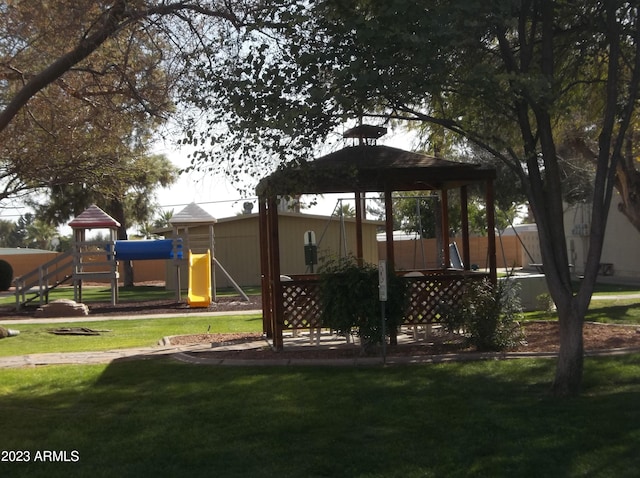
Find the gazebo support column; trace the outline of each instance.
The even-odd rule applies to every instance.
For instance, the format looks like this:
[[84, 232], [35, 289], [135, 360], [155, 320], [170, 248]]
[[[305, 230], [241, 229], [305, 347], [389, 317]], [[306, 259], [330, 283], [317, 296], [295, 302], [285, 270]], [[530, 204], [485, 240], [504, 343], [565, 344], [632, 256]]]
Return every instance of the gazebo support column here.
[[[387, 270], [389, 274], [395, 274], [395, 260], [393, 234], [393, 214], [392, 189], [387, 185], [384, 190], [385, 208], [385, 221], [386, 243]], [[390, 345], [397, 345], [397, 330], [393, 328], [389, 331]]]
[[393, 231], [393, 215], [392, 190], [388, 187], [386, 187], [384, 192], [385, 212], [385, 223], [386, 245], [386, 258], [388, 266], [388, 270], [393, 271], [395, 259], [394, 254]]
[[494, 203], [495, 199], [494, 190], [494, 185], [493, 180], [488, 180], [487, 183], [486, 197], [487, 221], [489, 268], [490, 279], [495, 285], [497, 282], [497, 265], [496, 252], [495, 229], [495, 208]]
[[441, 200], [442, 222], [442, 229], [443, 251], [443, 269], [447, 269], [451, 267], [451, 262], [449, 245], [450, 241], [449, 230], [450, 227], [449, 222], [448, 199], [448, 191], [444, 188], [441, 192]]
[[463, 245], [462, 243], [463, 265], [465, 270], [471, 270], [470, 257], [469, 234], [468, 200], [468, 189], [466, 185], [460, 188], [461, 206], [461, 215], [462, 237]]
[[362, 266], [364, 262], [362, 221], [363, 221], [363, 195], [359, 190], [355, 194], [355, 199], [356, 241], [356, 254], [358, 265]]
[[259, 206], [260, 259], [261, 263], [261, 289], [263, 316], [263, 332], [269, 340], [273, 337], [273, 318], [272, 293], [270, 283], [271, 272], [269, 255], [270, 251], [268, 227], [268, 217], [266, 200], [264, 197], [260, 197], [258, 202]]
[[279, 351], [283, 350], [283, 330], [284, 312], [280, 272], [279, 232], [278, 223], [277, 200], [276, 196], [270, 196], [268, 202], [268, 212], [270, 272], [270, 288], [272, 292], [272, 307], [273, 311], [272, 315], [273, 345], [275, 349]]

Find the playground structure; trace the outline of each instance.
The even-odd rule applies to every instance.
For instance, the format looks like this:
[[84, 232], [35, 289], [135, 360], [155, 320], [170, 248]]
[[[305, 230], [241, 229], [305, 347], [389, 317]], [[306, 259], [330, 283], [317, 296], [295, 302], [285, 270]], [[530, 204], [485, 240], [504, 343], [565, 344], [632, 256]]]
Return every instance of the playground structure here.
[[[189, 278], [187, 302], [190, 307], [208, 307], [215, 299], [215, 274], [213, 265], [217, 263], [213, 252], [213, 225], [217, 221], [196, 205], [192, 203], [171, 220], [175, 232], [181, 232], [182, 236], [175, 234], [173, 239], [131, 241], [127, 240], [116, 240], [119, 223], [94, 204], [70, 222], [69, 226], [73, 229], [73, 248], [34, 270], [14, 280], [17, 309], [38, 298], [41, 305], [48, 300], [49, 292], [65, 282], [72, 281], [74, 289], [74, 301], [82, 302], [82, 286], [85, 281], [108, 281], [111, 285], [111, 304], [115, 305], [118, 300], [118, 262], [160, 259], [172, 261], [179, 284], [181, 266], [187, 265], [189, 269]], [[189, 225], [209, 223], [209, 232], [206, 237], [189, 237]], [[107, 229], [110, 235], [107, 241], [87, 240], [86, 232], [91, 229]], [[246, 301], [250, 300], [236, 283], [236, 288]], [[176, 299], [181, 301], [181, 289], [177, 286]], [[188, 250], [189, 262], [182, 251]], [[26, 294], [36, 294], [28, 299]], [[228, 273], [219, 265], [223, 273]]]

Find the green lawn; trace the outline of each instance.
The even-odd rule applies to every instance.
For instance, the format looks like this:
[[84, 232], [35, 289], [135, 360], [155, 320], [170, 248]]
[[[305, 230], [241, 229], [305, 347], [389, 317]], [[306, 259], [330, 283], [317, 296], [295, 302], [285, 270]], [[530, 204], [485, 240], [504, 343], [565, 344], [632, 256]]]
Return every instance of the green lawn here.
[[[578, 398], [557, 401], [547, 393], [554, 374], [553, 360], [494, 361], [387, 367], [224, 367], [188, 365], [165, 358], [143, 361], [117, 361], [108, 365], [60, 366], [0, 370], [0, 476], [41, 477], [136, 477], [140, 476], [293, 477], [636, 477], [640, 465], [640, 382], [640, 353], [621, 357], [585, 359], [584, 393]], [[206, 332], [261, 331], [260, 316], [232, 316], [122, 320], [73, 324], [112, 331], [97, 337], [54, 336], [45, 332], [50, 325], [20, 324], [21, 335], [0, 341], [0, 356], [49, 351], [95, 350], [153, 344], [162, 336]], [[594, 301], [590, 313], [596, 319], [639, 324], [637, 299], [622, 302]], [[30, 459], [28, 463], [8, 462], [17, 456]], [[53, 457], [69, 462], [42, 462]]]
[[[2, 419], [0, 450], [29, 451], [31, 463], [0, 463], [1, 476], [40, 477], [164, 477], [197, 476], [236, 477], [580, 477], [636, 477], [640, 468], [640, 380], [640, 354], [614, 358], [586, 359], [584, 394], [573, 400], [554, 400], [547, 393], [555, 369], [551, 360], [494, 361], [411, 366], [358, 368], [294, 367], [217, 367], [186, 365], [167, 359], [131, 362], [123, 361], [101, 366], [53, 366], [42, 368], [0, 370], [0, 415]], [[49, 450], [64, 451], [77, 462], [45, 463], [33, 460]]]
[[[175, 291], [168, 290], [161, 286], [147, 286], [137, 285], [133, 287], [120, 287], [118, 291], [119, 299], [120, 303], [154, 300], [175, 299]], [[82, 303], [109, 302], [111, 299], [111, 288], [108, 286], [86, 286], [82, 288]], [[73, 287], [65, 286], [50, 291], [49, 301], [53, 301], [57, 299], [74, 299], [74, 294]], [[0, 305], [15, 305], [15, 295], [6, 295], [0, 298]], [[222, 289], [217, 291], [218, 296], [234, 296], [239, 294], [233, 289]], [[260, 294], [260, 289], [255, 287], [246, 287], [242, 289], [248, 295], [256, 295]], [[186, 290], [182, 294], [183, 299], [186, 298]], [[27, 294], [28, 299], [35, 294]], [[36, 306], [38, 302], [37, 298], [33, 305]]]
[[[20, 335], [0, 340], [0, 356], [8, 356], [50, 352], [73, 352], [106, 350], [131, 347], [144, 347], [156, 345], [161, 338], [165, 336], [208, 333], [262, 332], [262, 315], [233, 315], [218, 317], [189, 316], [185, 317], [129, 320], [108, 320], [97, 322], [84, 322], [45, 324], [25, 324], [16, 322], [0, 324], [20, 331]], [[87, 327], [95, 330], [106, 331], [97, 336], [85, 336], [55, 335], [48, 332], [51, 329], [61, 327]]]

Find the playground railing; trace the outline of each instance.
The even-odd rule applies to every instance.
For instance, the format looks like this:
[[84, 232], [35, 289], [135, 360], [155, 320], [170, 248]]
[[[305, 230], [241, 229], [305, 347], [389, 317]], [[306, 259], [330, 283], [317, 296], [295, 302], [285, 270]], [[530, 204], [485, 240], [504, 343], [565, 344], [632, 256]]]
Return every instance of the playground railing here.
[[[41, 265], [32, 271], [14, 279], [16, 302], [16, 309], [19, 310], [23, 304], [27, 302], [26, 295], [32, 292], [36, 293], [41, 305], [44, 300], [48, 300], [48, 291], [70, 277], [72, 272], [73, 264], [73, 253], [70, 251], [58, 255], [53, 259]], [[51, 286], [51, 279], [56, 279]], [[35, 290], [37, 286], [37, 292]]]

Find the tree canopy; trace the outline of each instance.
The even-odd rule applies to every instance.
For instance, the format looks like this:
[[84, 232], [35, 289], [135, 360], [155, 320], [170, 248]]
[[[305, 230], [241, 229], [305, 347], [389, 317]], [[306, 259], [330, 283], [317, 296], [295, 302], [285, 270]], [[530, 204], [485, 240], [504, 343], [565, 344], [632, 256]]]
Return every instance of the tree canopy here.
[[[632, 189], [622, 168], [636, 166], [633, 127], [637, 120], [636, 111], [640, 73], [640, 23], [637, 3], [626, 1], [475, 1], [455, 2], [388, 0], [323, 0], [309, 4], [302, 2], [279, 13], [288, 25], [276, 30], [247, 32], [241, 48], [228, 48], [216, 56], [217, 69], [200, 62], [194, 72], [210, 88], [205, 96], [192, 94], [195, 103], [212, 111], [211, 121], [200, 137], [188, 136], [193, 145], [211, 136], [230, 145], [225, 154], [243, 161], [263, 162], [266, 149], [284, 161], [305, 156], [307, 146], [318, 143], [347, 118], [356, 118], [366, 115], [388, 120], [417, 122], [424, 128], [446, 130], [436, 136], [480, 148], [505, 165], [527, 195], [537, 223], [548, 284], [560, 317], [561, 345], [554, 390], [559, 395], [575, 394], [580, 388], [583, 364], [582, 322], [595, 282], [613, 186]], [[577, 291], [572, 285], [563, 222], [563, 199], [566, 187], [576, 187], [566, 179], [567, 168], [559, 151], [572, 152], [582, 145], [593, 164], [591, 235], [585, 277]], [[636, 190], [627, 195], [632, 200], [640, 191]]]
[[[478, 147], [507, 168], [526, 194], [537, 222], [548, 285], [560, 316], [561, 345], [553, 391], [561, 395], [578, 393], [583, 367], [582, 321], [595, 284], [608, 212], [614, 186], [622, 193], [623, 209], [632, 220], [634, 211], [639, 210], [636, 137], [638, 89], [640, 81], [640, 23], [637, 3], [624, 0], [568, 2], [549, 0], [526, 1], [338, 0], [138, 1], [114, 0], [102, 3], [61, 0], [47, 3], [69, 14], [70, 40], [64, 52], [26, 61], [22, 70], [13, 64], [38, 38], [26, 34], [14, 45], [12, 35], [26, 23], [13, 14], [29, 2], [8, 2], [1, 6], [7, 34], [0, 39], [0, 47], [12, 53], [0, 55], [0, 81], [4, 90], [0, 115], [0, 144], [11, 144], [15, 154], [21, 151], [6, 130], [37, 102], [80, 91], [69, 75], [78, 71], [98, 80], [108, 63], [93, 69], [92, 57], [99, 49], [121, 44], [127, 35], [157, 29], [177, 54], [172, 57], [180, 74], [179, 104], [187, 107], [186, 132], [181, 142], [194, 147], [194, 166], [225, 172], [235, 179], [246, 173], [262, 175], [269, 163], [300, 161], [347, 120], [368, 116], [391, 122], [411, 122], [426, 130], [434, 149], [453, 144], [466, 152]], [[588, 193], [593, 204], [585, 278], [576, 291], [571, 281], [562, 212], [568, 188]], [[593, 183], [589, 189], [566, 180], [570, 165], [581, 166], [578, 157], [593, 164]], [[143, 98], [135, 97], [137, 81], [122, 82], [138, 110], [151, 113]], [[13, 164], [36, 170], [32, 154]], [[21, 175], [20, 180], [37, 182], [47, 177]], [[141, 41], [142, 51], [155, 50], [155, 45]], [[94, 96], [79, 94], [83, 102]]]

